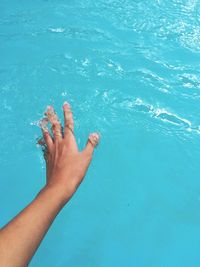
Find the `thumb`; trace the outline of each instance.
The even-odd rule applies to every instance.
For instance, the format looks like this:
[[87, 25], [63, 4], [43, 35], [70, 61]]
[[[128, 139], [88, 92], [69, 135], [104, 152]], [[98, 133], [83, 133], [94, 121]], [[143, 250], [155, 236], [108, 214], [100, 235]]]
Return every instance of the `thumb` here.
[[100, 135], [97, 133], [91, 133], [89, 136], [87, 143], [84, 150], [83, 149], [83, 153], [88, 155], [92, 156], [93, 152], [95, 148], [98, 144], [100, 139]]

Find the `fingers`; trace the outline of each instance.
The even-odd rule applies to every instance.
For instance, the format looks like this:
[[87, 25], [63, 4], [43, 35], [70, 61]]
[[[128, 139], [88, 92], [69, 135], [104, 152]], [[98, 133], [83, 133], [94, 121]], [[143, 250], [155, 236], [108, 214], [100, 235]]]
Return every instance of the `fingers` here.
[[45, 131], [43, 133], [43, 137], [49, 151], [51, 149], [53, 145], [53, 141], [51, 136], [49, 132]]
[[43, 139], [42, 137], [39, 141], [38, 139], [38, 144], [42, 145], [40, 146], [44, 146], [46, 145], [48, 149], [51, 149], [53, 144], [53, 141], [51, 136], [49, 132], [47, 127], [48, 121], [48, 119], [47, 118], [43, 118], [40, 122], [40, 126], [43, 134]]
[[[56, 141], [61, 141], [62, 139], [62, 130], [61, 125], [59, 121], [58, 117], [55, 112], [52, 106], [48, 106], [46, 111], [45, 114], [46, 115], [48, 120], [52, 125], [52, 130], [55, 142]], [[48, 139], [47, 133], [46, 136]]]
[[73, 114], [72, 113], [70, 104], [66, 102], [65, 101], [63, 105], [64, 117], [64, 134], [66, 134], [70, 132], [73, 134], [74, 128]]
[[71, 151], [78, 151], [78, 148], [74, 134], [74, 124], [73, 115], [72, 113], [70, 104], [66, 102], [65, 101], [63, 105], [64, 119], [64, 138], [66, 143], [69, 147]]
[[[55, 141], [57, 140], [58, 141], [63, 139], [63, 130], [58, 118], [52, 106], [48, 106], [46, 111], [45, 113], [46, 117], [41, 120], [40, 125], [41, 128], [43, 133], [43, 138], [38, 141], [38, 143], [48, 150], [51, 150]], [[66, 144], [69, 145], [70, 150], [78, 151], [78, 150], [76, 142], [73, 131], [74, 129], [74, 125], [73, 116], [70, 105], [66, 102], [65, 102], [63, 106], [64, 116], [64, 137], [66, 141]], [[100, 135], [97, 133], [93, 133], [89, 135], [88, 141], [84, 150], [83, 149], [83, 153], [85, 153], [88, 155], [92, 155], [95, 147], [98, 145], [100, 139]], [[52, 138], [47, 126], [47, 125], [49, 121], [52, 125], [53, 139]]]
[[88, 141], [84, 150], [83, 149], [83, 153], [86, 153], [88, 155], [92, 155], [95, 148], [98, 144], [100, 139], [100, 135], [97, 133], [93, 133], [89, 135]]

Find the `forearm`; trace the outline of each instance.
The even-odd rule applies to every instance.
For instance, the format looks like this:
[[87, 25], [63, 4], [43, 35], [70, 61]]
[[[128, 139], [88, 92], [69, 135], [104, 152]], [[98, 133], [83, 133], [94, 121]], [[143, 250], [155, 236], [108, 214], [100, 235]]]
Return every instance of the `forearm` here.
[[[47, 231], [56, 216], [63, 206], [73, 195], [82, 181], [91, 162], [94, 149], [97, 145], [99, 140], [99, 135], [96, 133], [90, 134], [87, 144], [83, 151], [79, 151], [74, 134], [74, 124], [70, 104], [66, 103], [63, 106], [65, 124], [63, 129], [53, 107], [49, 106], [45, 114], [46, 117], [42, 119], [41, 126], [43, 134], [43, 138], [40, 144], [44, 146], [44, 157], [46, 161], [47, 175], [46, 179], [47, 185], [37, 196], [24, 210], [5, 226], [0, 231], [0, 267], [26, 267], [34, 254]], [[52, 134], [48, 130], [48, 123], [51, 123]]]
[[56, 216], [61, 209], [63, 207], [64, 203], [61, 196], [58, 191], [54, 188], [44, 188], [28, 206], [10, 222], [0, 230], [0, 267], [24, 267], [28, 264], [38, 247], [48, 229]]

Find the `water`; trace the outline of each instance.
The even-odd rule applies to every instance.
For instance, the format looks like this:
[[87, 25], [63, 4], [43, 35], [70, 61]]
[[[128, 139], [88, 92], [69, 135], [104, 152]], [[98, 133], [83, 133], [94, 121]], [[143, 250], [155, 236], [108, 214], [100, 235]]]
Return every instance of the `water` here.
[[43, 0], [28, 1], [2, 0], [0, 4], [0, 52], [1, 56], [0, 73], [0, 119], [1, 123], [0, 140], [0, 195], [1, 207], [0, 225], [4, 224], [32, 200], [45, 181], [45, 168], [41, 153], [34, 143], [40, 132], [37, 124], [47, 105], [53, 104], [61, 117], [61, 106], [64, 101], [69, 101], [73, 107], [76, 127], [76, 134], [80, 149], [84, 147], [88, 134], [95, 130], [101, 131], [102, 139], [90, 169], [83, 183], [74, 197], [58, 216], [30, 265], [32, 267], [66, 267], [111, 267], [131, 266], [148, 267], [197, 267], [200, 263], [199, 249], [200, 245], [200, 106], [200, 2], [193, 0], [148, 1], [90, 0], [69, 1], [59, 0]]

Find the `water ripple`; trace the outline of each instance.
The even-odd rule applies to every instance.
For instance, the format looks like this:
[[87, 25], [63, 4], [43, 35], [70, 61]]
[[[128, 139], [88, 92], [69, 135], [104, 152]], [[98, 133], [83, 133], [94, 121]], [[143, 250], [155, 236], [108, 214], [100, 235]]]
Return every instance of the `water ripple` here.
[[[200, 2], [193, 0], [182, 1], [174, 0], [169, 2], [159, 0], [155, 1], [105, 0], [96, 1], [90, 0], [80, 1], [54, 2], [56, 1], [41, 1], [41, 5], [35, 4], [30, 8], [28, 2], [21, 6], [16, 6], [9, 10], [1, 11], [0, 26], [1, 31], [0, 38], [3, 42], [0, 72], [0, 85], [1, 109], [0, 120], [9, 122], [5, 126], [8, 132], [12, 132], [9, 128], [17, 130], [15, 119], [19, 117], [19, 125], [24, 127], [24, 120], [27, 124], [36, 120], [32, 117], [27, 119], [27, 114], [22, 114], [19, 106], [23, 106], [30, 113], [49, 103], [55, 104], [68, 98], [75, 107], [77, 129], [83, 132], [84, 127], [105, 132], [110, 131], [118, 131], [119, 126], [132, 126], [139, 124], [149, 131], [160, 131], [160, 135], [166, 132], [171, 135], [177, 132], [180, 138], [188, 134], [189, 139], [199, 133], [200, 93], [200, 73], [199, 69], [200, 51]], [[26, 137], [20, 129], [19, 143], [22, 148]], [[6, 142], [0, 149], [5, 152]], [[16, 142], [14, 134], [9, 137]], [[41, 112], [37, 111], [39, 117]]]

